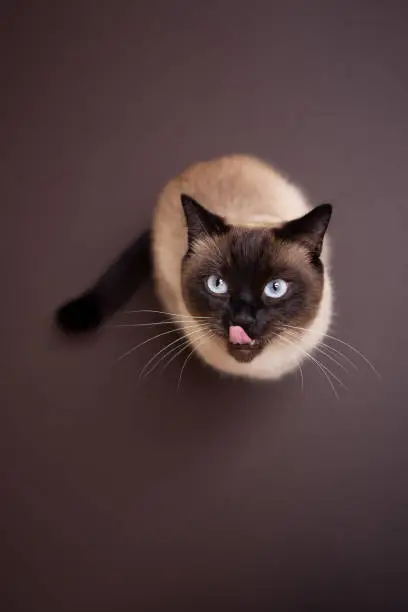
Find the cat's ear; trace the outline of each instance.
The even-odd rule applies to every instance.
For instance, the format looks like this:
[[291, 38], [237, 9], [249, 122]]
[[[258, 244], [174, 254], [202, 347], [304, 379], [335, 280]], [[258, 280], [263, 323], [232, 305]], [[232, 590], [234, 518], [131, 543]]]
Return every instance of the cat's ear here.
[[181, 199], [182, 204], [186, 220], [188, 232], [188, 242], [190, 246], [196, 240], [206, 235], [214, 236], [226, 233], [227, 229], [227, 225], [221, 217], [210, 212], [188, 195], [182, 194]]
[[316, 207], [304, 216], [293, 220], [286, 223], [280, 228], [275, 231], [276, 237], [288, 241], [298, 242], [304, 246], [312, 253], [314, 257], [319, 257], [321, 253], [323, 243], [323, 239], [327, 229], [332, 213], [332, 205], [328, 204], [323, 204]]

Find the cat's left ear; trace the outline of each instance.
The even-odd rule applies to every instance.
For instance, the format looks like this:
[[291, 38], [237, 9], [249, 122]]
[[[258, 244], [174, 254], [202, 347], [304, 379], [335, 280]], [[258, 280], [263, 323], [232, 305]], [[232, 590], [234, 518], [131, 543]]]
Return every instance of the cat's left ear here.
[[311, 252], [314, 257], [319, 257], [321, 253], [323, 243], [323, 239], [327, 229], [332, 213], [332, 205], [327, 203], [318, 206], [302, 217], [295, 219], [286, 223], [280, 228], [275, 231], [275, 236], [283, 240], [298, 242], [307, 248]]
[[181, 200], [186, 220], [188, 235], [188, 242], [190, 247], [193, 242], [206, 235], [214, 236], [226, 233], [228, 227], [222, 218], [210, 212], [188, 195], [182, 194]]

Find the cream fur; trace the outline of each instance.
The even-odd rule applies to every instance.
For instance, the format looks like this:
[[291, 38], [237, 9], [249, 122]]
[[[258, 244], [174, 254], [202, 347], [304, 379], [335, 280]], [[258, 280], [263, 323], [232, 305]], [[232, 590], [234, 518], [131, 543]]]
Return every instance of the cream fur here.
[[[228, 223], [241, 226], [278, 226], [283, 222], [302, 216], [311, 208], [302, 192], [274, 169], [258, 159], [242, 155], [232, 155], [194, 165], [168, 183], [159, 197], [153, 224], [153, 247], [156, 290], [166, 310], [177, 315], [190, 316], [181, 294], [181, 261], [187, 249], [187, 235], [185, 221], [180, 199], [180, 193], [187, 193], [209, 210], [225, 218]], [[305, 357], [305, 351], [310, 352], [323, 338], [330, 324], [332, 309], [332, 288], [327, 266], [327, 246], [322, 255], [325, 266], [324, 291], [318, 314], [308, 329], [296, 343], [281, 341], [266, 348], [251, 363], [239, 363], [228, 354], [220, 341], [216, 340], [205, 341], [199, 334], [192, 335], [185, 323], [180, 326], [199, 356], [215, 369], [229, 374], [258, 379], [277, 379], [296, 368]]]

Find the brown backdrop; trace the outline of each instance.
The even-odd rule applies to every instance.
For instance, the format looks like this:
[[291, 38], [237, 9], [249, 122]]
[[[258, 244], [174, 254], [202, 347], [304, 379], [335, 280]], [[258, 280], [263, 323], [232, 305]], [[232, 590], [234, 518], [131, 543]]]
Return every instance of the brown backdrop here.
[[[4, 612], [62, 612], [324, 610], [407, 609], [407, 468], [408, 385], [406, 369], [408, 105], [406, 11], [402, 2], [326, 1], [297, 2], [244, 1], [56, 2], [2, 2], [1, 37], [1, 236], [2, 292], [1, 409], [0, 413], [2, 605]], [[152, 354], [165, 346], [166, 336], [147, 344], [120, 363], [116, 357], [154, 333], [147, 328], [105, 328], [95, 336], [75, 342], [62, 338], [50, 327], [53, 309], [86, 286], [134, 235], [148, 225], [157, 192], [166, 180], [191, 162], [228, 152], [252, 152], [275, 162], [303, 184], [314, 202], [331, 201], [336, 206], [332, 227], [337, 305], [333, 333], [361, 350], [382, 373], [380, 383], [363, 359], [344, 345], [334, 343], [357, 367], [342, 358], [345, 369], [319, 355], [347, 387], [334, 381], [340, 400], [312, 362], [306, 366], [303, 392], [299, 374], [278, 383], [257, 385], [223, 379], [191, 360], [185, 370], [179, 395], [175, 394], [182, 358], [140, 384], [137, 374]], [[158, 308], [149, 286], [131, 302], [134, 308]], [[115, 321], [151, 321], [148, 315], [120, 314]]]

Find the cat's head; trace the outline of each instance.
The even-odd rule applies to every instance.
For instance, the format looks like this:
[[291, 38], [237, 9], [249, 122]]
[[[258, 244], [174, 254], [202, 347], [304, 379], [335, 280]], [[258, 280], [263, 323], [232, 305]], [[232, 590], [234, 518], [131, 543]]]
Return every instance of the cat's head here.
[[181, 199], [188, 229], [188, 249], [182, 263], [182, 291], [187, 308], [194, 317], [207, 317], [200, 320], [208, 332], [214, 334], [225, 343], [227, 350], [237, 361], [248, 362], [258, 355], [266, 345], [279, 341], [279, 334], [292, 327], [306, 327], [316, 317], [322, 297], [324, 279], [322, 262], [320, 258], [324, 236], [330, 220], [332, 209], [331, 204], [321, 204], [302, 217], [285, 223], [278, 228], [247, 228], [228, 225], [222, 218], [210, 212], [186, 194]]

